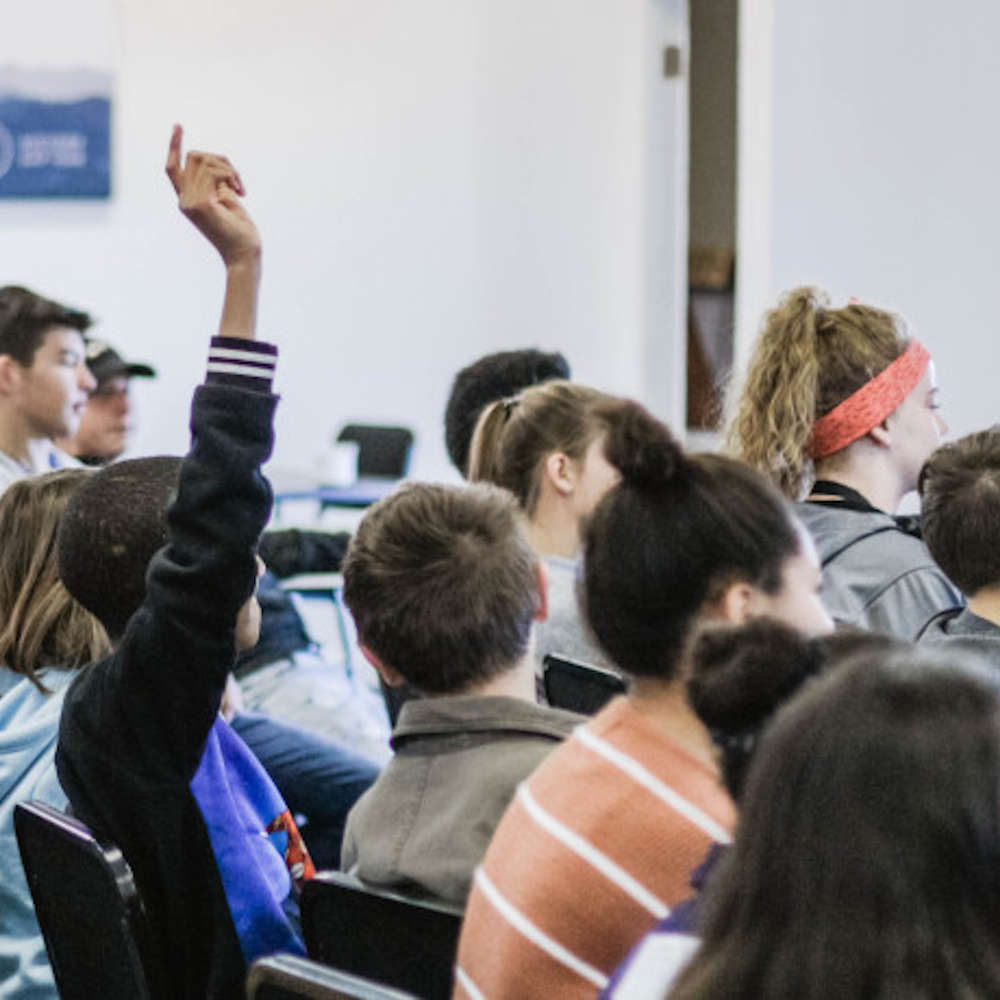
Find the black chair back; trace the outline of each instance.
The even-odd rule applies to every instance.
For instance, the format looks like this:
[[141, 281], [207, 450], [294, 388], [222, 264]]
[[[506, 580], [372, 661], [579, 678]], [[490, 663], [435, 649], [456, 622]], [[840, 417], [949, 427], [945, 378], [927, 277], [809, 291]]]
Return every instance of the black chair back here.
[[279, 954], [256, 961], [251, 967], [247, 982], [247, 1000], [415, 1000], [411, 995], [294, 955]]
[[412, 431], [404, 427], [355, 424], [347, 424], [337, 434], [337, 441], [354, 441], [358, 443], [358, 475], [364, 477], [403, 478], [407, 473], [414, 437]]
[[337, 872], [322, 872], [305, 885], [300, 903], [303, 931], [308, 954], [318, 962], [407, 991], [424, 1000], [447, 1000], [451, 996], [454, 965], [462, 916], [460, 909], [442, 904], [419, 901], [366, 887], [350, 876]]
[[96, 997], [130, 1000], [149, 1000], [153, 995], [150, 984], [157, 977], [147, 975], [153, 968], [143, 909], [129, 866], [117, 847], [99, 844], [85, 825], [43, 802], [18, 803], [14, 812], [14, 825], [21, 858], [61, 1000], [91, 1000]]
[[545, 693], [548, 702], [551, 706], [587, 715], [594, 715], [613, 697], [626, 691], [625, 681], [618, 675], [608, 670], [573, 661], [550, 653], [543, 660]]

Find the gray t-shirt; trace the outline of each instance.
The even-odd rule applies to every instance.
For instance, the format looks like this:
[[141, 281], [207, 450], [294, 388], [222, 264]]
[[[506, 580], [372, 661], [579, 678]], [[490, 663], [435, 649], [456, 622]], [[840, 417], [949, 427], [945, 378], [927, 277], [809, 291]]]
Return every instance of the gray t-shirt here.
[[600, 648], [584, 620], [577, 601], [576, 584], [579, 561], [555, 556], [541, 556], [548, 571], [549, 582], [548, 617], [546, 621], [538, 624], [535, 633], [536, 673], [541, 678], [544, 658], [551, 653], [578, 662], [619, 672]]

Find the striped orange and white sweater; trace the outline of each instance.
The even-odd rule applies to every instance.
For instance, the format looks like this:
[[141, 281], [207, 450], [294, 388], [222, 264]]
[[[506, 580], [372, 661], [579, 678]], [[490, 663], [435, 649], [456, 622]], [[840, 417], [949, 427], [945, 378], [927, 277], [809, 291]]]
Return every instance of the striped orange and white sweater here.
[[689, 879], [713, 841], [729, 842], [736, 814], [715, 770], [690, 755], [621, 696], [580, 729], [523, 783], [501, 822], [475, 878], [460, 940], [454, 997], [461, 1000], [593, 998], [638, 939], [690, 892]]

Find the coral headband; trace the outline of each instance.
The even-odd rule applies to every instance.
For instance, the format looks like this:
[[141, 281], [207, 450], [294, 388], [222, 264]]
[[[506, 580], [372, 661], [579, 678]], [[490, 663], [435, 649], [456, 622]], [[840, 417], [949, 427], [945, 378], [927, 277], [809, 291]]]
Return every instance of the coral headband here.
[[915, 387], [923, 375], [930, 360], [930, 354], [922, 344], [914, 339], [899, 357], [880, 373], [814, 423], [809, 445], [809, 456], [814, 459], [820, 459], [835, 453], [862, 437], [878, 425], [896, 409]]

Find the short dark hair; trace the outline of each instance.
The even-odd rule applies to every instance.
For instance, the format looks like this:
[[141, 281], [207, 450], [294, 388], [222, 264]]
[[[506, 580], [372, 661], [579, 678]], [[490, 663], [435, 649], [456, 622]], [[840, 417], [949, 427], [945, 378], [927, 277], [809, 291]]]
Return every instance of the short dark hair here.
[[60, 577], [69, 592], [103, 624], [109, 636], [115, 641], [123, 635], [128, 621], [144, 600], [146, 591], [146, 573], [152, 556], [167, 543], [166, 510], [176, 490], [181, 458], [161, 456], [114, 463], [95, 472], [72, 498], [62, 519], [58, 536]]
[[462, 487], [410, 483], [369, 509], [352, 540], [344, 564], [344, 599], [354, 617], [360, 640], [411, 684], [430, 694], [457, 693], [502, 673], [526, 653], [539, 600], [537, 561], [521, 529], [516, 501], [508, 492], [484, 484]]
[[629, 413], [609, 426], [605, 449], [607, 460], [621, 471], [622, 479], [600, 502], [584, 527], [584, 567], [580, 596], [585, 615], [598, 641], [616, 665], [627, 674], [672, 679], [700, 609], [730, 583], [743, 580], [773, 595], [781, 589], [785, 560], [799, 551], [799, 537], [788, 503], [764, 477], [739, 461], [710, 453], [685, 456], [666, 428], [636, 403], [626, 403]]
[[862, 652], [883, 651], [906, 648], [903, 643], [886, 635], [850, 628], [811, 638], [777, 620], [761, 617], [737, 626], [708, 626], [701, 631], [693, 645], [691, 672], [686, 685], [689, 703], [710, 732], [721, 754], [721, 770], [727, 790], [735, 802], [741, 800], [745, 777], [762, 732], [774, 713], [812, 678]]
[[921, 471], [918, 486], [921, 499], [921, 523], [923, 538], [934, 559], [954, 584], [967, 594], [972, 594], [984, 587], [1000, 584], [1000, 426], [994, 426], [940, 447], [931, 455]]
[[77, 330], [82, 333], [90, 327], [92, 321], [87, 313], [71, 309], [20, 286], [5, 286], [0, 289], [0, 354], [7, 354], [23, 366], [30, 368], [36, 352], [47, 332], [55, 327], [66, 327]]
[[454, 379], [445, 409], [445, 443], [450, 460], [462, 475], [466, 476], [471, 441], [479, 415], [488, 404], [515, 394], [526, 387], [554, 379], [569, 379], [571, 375], [568, 362], [561, 353], [548, 353], [535, 349], [523, 349], [494, 353], [483, 357], [459, 371]]
[[698, 929], [703, 944], [669, 995], [672, 1000], [728, 995], [736, 982], [742, 995], [775, 998], [905, 997], [917, 999], [994, 995], [1000, 976], [1000, 721], [996, 680], [990, 671], [952, 657], [931, 658], [913, 652], [864, 654], [813, 682], [781, 711], [764, 738], [749, 772], [735, 844], [708, 882]]

